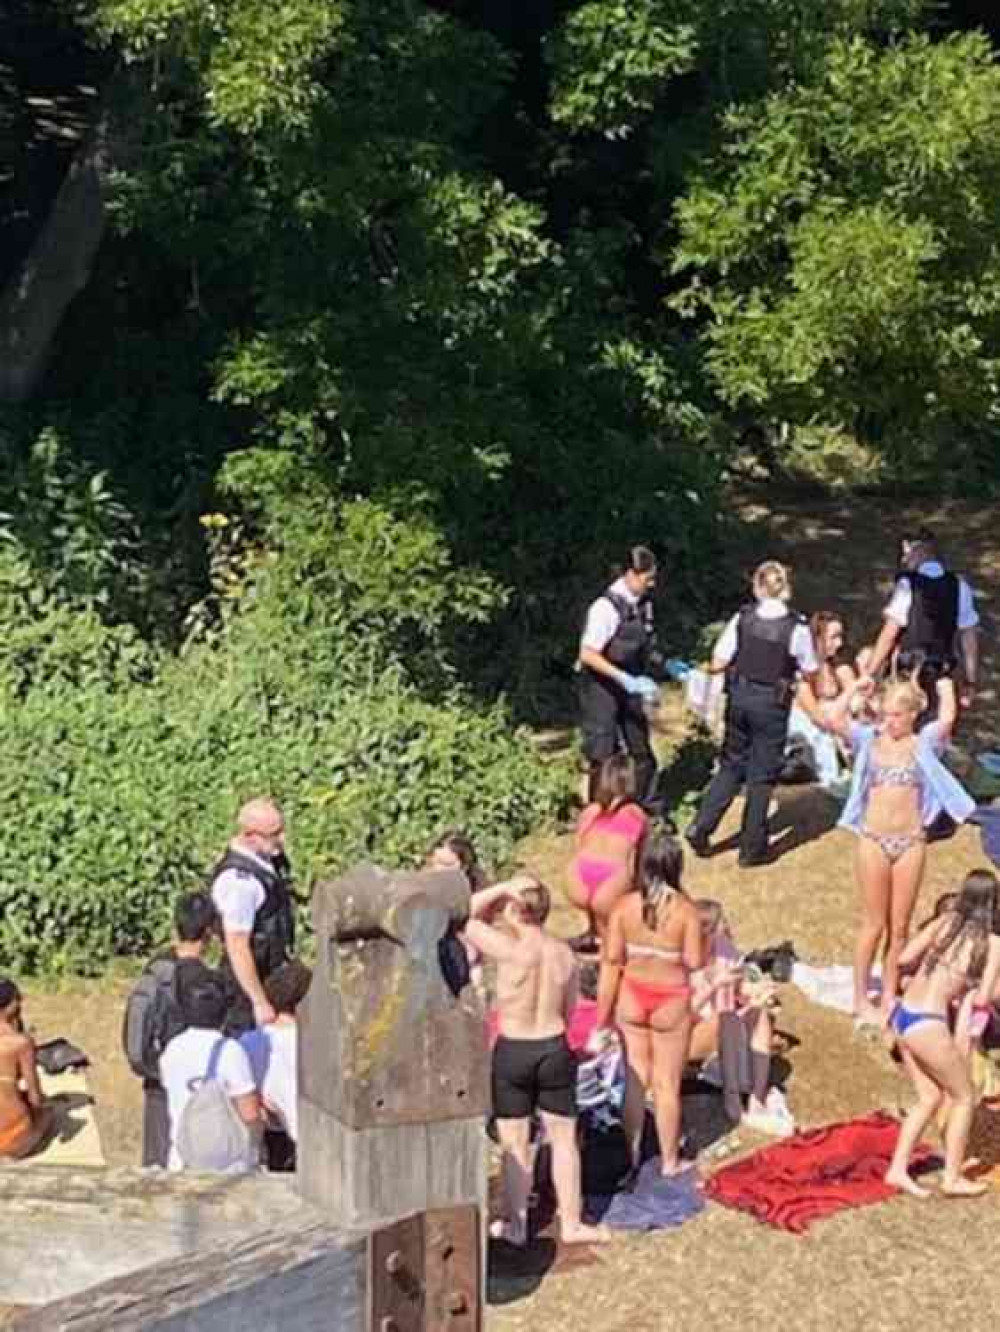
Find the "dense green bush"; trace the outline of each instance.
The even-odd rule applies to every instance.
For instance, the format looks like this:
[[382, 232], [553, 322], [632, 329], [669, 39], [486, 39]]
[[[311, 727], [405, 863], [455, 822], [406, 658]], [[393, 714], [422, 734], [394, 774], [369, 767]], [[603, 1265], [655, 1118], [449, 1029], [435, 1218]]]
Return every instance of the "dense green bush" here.
[[300, 886], [365, 856], [390, 865], [414, 861], [445, 826], [461, 826], [472, 835], [487, 861], [500, 862], [518, 838], [561, 811], [570, 786], [565, 765], [542, 761], [527, 732], [514, 729], [504, 704], [478, 705], [456, 684], [443, 642], [455, 625], [481, 622], [502, 595], [486, 576], [453, 565], [445, 542], [416, 507], [404, 518], [371, 500], [340, 501], [295, 455], [251, 450], [231, 457], [218, 490], [229, 511], [204, 515], [210, 577], [206, 595], [189, 609], [187, 640], [179, 654], [145, 644], [130, 625], [107, 624], [54, 574], [46, 580], [32, 567], [25, 525], [12, 518], [0, 560], [0, 693], [5, 763], [0, 779], [0, 808], [7, 831], [0, 845], [0, 967], [96, 971], [115, 955], [144, 953], [163, 932], [176, 892], [196, 885], [224, 846], [239, 802], [256, 792], [272, 792], [287, 808], [292, 853]]
[[501, 861], [517, 838], [559, 810], [568, 788], [564, 768], [540, 761], [527, 734], [513, 731], [502, 706], [480, 711], [456, 694], [437, 703], [424, 702], [390, 667], [368, 683], [337, 686], [328, 672], [308, 673], [308, 651], [287, 652], [275, 641], [268, 659], [241, 652], [240, 645], [197, 649], [151, 684], [136, 683], [117, 690], [99, 684], [35, 690], [15, 707], [9, 694], [2, 698], [5, 761], [0, 778], [0, 801], [6, 829], [0, 852], [0, 966], [98, 971], [113, 955], [143, 953], [162, 934], [174, 895], [195, 885], [224, 845], [238, 802], [255, 792], [272, 791], [285, 803], [291, 848], [300, 887], [363, 856], [388, 864], [412, 862], [444, 826], [467, 828], [488, 860]]

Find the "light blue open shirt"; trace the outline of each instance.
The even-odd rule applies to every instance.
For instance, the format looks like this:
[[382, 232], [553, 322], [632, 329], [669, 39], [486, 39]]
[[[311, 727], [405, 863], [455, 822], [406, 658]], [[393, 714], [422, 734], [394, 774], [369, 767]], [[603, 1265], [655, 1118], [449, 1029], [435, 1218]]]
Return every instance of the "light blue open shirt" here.
[[[926, 827], [944, 810], [957, 822], [964, 822], [976, 808], [975, 801], [941, 761], [939, 754], [947, 742], [940, 722], [929, 722], [916, 734], [915, 761], [922, 778], [921, 811], [922, 824]], [[853, 723], [849, 729], [849, 738], [854, 758], [851, 790], [838, 825], [858, 833], [862, 831], [870, 783], [871, 751], [878, 732], [876, 725]]]

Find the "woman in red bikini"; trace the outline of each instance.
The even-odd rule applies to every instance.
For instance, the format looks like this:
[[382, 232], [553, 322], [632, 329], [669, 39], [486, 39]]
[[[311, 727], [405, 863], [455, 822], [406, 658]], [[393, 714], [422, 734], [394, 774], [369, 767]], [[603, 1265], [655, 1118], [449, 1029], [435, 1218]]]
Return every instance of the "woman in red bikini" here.
[[595, 791], [595, 799], [582, 811], [576, 833], [576, 854], [570, 865], [568, 895], [573, 905], [588, 915], [588, 933], [573, 941], [574, 946], [583, 950], [596, 948], [604, 938], [611, 912], [623, 897], [634, 889], [637, 848], [647, 830], [647, 816], [635, 802], [636, 786], [634, 761], [630, 756], [618, 753], [603, 762]]
[[682, 1167], [679, 1156], [681, 1112], [680, 1088], [693, 1023], [690, 974], [704, 965], [705, 945], [697, 909], [681, 888], [682, 852], [676, 840], [658, 829], [646, 838], [638, 862], [639, 893], [627, 895], [612, 912], [603, 953], [597, 1017], [598, 1028], [610, 1026], [614, 1017], [624, 1039], [627, 1064], [626, 1098], [623, 1116], [634, 1168], [639, 1166], [646, 1091], [652, 1088], [663, 1175], [676, 1174]]

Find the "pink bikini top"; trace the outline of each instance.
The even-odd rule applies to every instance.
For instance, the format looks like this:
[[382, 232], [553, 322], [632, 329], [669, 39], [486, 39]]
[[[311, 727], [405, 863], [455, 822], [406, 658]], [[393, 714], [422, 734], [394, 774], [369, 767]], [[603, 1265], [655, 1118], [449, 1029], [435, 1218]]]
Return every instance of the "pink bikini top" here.
[[597, 830], [622, 836], [631, 841], [637, 842], [645, 832], [647, 821], [646, 815], [635, 805], [625, 805], [611, 811], [597, 810], [585, 818], [581, 825], [581, 834]]

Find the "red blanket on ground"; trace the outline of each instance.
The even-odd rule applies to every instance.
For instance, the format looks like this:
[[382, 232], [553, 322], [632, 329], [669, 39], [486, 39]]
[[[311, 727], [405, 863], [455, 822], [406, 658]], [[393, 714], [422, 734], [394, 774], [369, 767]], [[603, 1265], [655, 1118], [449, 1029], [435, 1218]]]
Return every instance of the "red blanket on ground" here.
[[[815, 1222], [845, 1209], [885, 1201], [899, 1193], [883, 1180], [898, 1134], [899, 1122], [881, 1111], [860, 1118], [801, 1133], [718, 1171], [706, 1184], [706, 1195], [723, 1204], [749, 1213], [762, 1222], [799, 1235]], [[925, 1165], [934, 1155], [929, 1148], [921, 1145], [914, 1157], [913, 1166]]]

